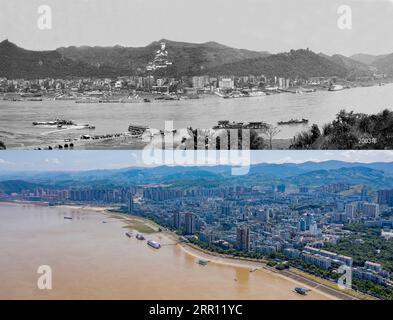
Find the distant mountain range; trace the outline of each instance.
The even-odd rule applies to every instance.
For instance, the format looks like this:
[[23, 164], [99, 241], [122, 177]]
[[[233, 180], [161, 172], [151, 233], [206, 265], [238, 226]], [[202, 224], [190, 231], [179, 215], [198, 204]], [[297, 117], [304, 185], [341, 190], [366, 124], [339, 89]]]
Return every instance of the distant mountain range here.
[[0, 184], [0, 192], [9, 193], [9, 194], [15, 192], [19, 193], [23, 190], [32, 190], [39, 187], [42, 187], [42, 185], [33, 183], [31, 183], [21, 180], [9, 180], [5, 181], [1, 181]]
[[352, 55], [350, 58], [353, 60], [357, 61], [366, 65], [372, 66], [374, 63], [375, 62], [380, 59], [385, 57], [387, 55], [377, 55], [363, 54], [359, 53], [359, 54]]
[[358, 54], [351, 56], [351, 59], [355, 60], [362, 63], [375, 68], [381, 72], [391, 76], [393, 75], [393, 52], [392, 54], [382, 55], [374, 55]]
[[310, 162], [299, 164], [259, 164], [251, 166], [250, 171], [248, 175], [236, 177], [231, 176], [231, 166], [211, 166], [193, 167], [183, 166], [171, 167], [163, 166], [152, 168], [129, 168], [109, 170], [99, 170], [75, 172], [6, 172], [0, 173], [0, 192], [17, 192], [24, 188], [40, 186], [57, 188], [80, 187], [87, 187], [108, 188], [150, 183], [162, 183], [180, 186], [213, 186], [224, 182], [228, 184], [247, 181], [251, 186], [253, 182], [259, 183], [263, 180], [265, 184], [284, 183], [300, 185], [318, 186], [333, 183], [363, 184], [375, 188], [393, 188], [393, 163], [373, 163], [369, 164], [359, 163], [350, 163], [338, 161], [328, 161], [320, 163]]
[[381, 70], [385, 73], [389, 75], [393, 75], [393, 54], [388, 54], [390, 55], [383, 56], [375, 61], [373, 62], [373, 66], [377, 68], [377, 70]]
[[361, 166], [356, 167], [344, 168], [329, 170], [322, 170], [312, 171], [296, 176], [290, 177], [286, 180], [293, 184], [297, 185], [301, 184], [314, 186], [330, 184], [334, 184], [339, 182], [346, 183], [353, 185], [358, 185], [362, 184], [367, 186], [371, 186], [375, 188], [381, 188], [392, 187], [393, 177], [385, 172]]
[[231, 63], [226, 63], [210, 69], [207, 73], [214, 74], [232, 74], [236, 75], [255, 74], [263, 74], [269, 77], [275, 76], [296, 78], [297, 77], [306, 79], [312, 77], [332, 76], [345, 77], [349, 74], [349, 69], [329, 59], [316, 54], [309, 50], [292, 50], [288, 53], [284, 53], [276, 54], [265, 57], [247, 59]]
[[159, 47], [161, 41], [165, 41], [170, 54], [170, 59], [174, 65], [164, 72], [171, 76], [193, 75], [221, 64], [234, 62], [252, 58], [269, 56], [268, 52], [258, 52], [241, 49], [235, 49], [213, 42], [198, 44], [175, 42], [163, 39], [152, 43], [145, 47], [134, 48], [117, 46], [111, 47], [64, 47], [51, 51], [31, 51], [20, 48], [7, 40], [0, 43], [0, 75], [9, 78], [26, 78], [80, 76], [93, 76], [110, 77], [144, 73], [147, 63], [151, 61]]
[[353, 75], [361, 75], [370, 74], [370, 67], [374, 67], [383, 72], [393, 74], [393, 55], [379, 56], [356, 55], [351, 57], [346, 57], [339, 55], [329, 56], [322, 54], [316, 54], [309, 50], [292, 50], [288, 53], [272, 54], [265, 51], [261, 52], [233, 48], [214, 42], [209, 42], [200, 44], [179, 42], [163, 39], [142, 47], [90, 47], [86, 46], [78, 47], [63, 47], [50, 51], [32, 51], [21, 48], [7, 40], [0, 43], [0, 77], [29, 79], [47, 77], [89, 76], [112, 77], [126, 75], [144, 74], [147, 63], [152, 60], [162, 41], [166, 42], [170, 60], [174, 65], [163, 71], [157, 71], [169, 76], [187, 76], [207, 74], [212, 75], [232, 75], [263, 74], [267, 76], [297, 77], [306, 78], [314, 76], [330, 76], [349, 77]]
[[115, 76], [117, 72], [108, 67], [98, 68], [82, 62], [73, 60], [63, 56], [57, 51], [32, 51], [23, 49], [6, 40], [0, 43], [0, 77], [5, 77], [9, 79], [16, 79], [20, 78], [31, 79], [50, 77], [57, 78], [55, 77], [63, 78], [73, 76], [92, 76], [111, 75]]
[[222, 45], [215, 42], [210, 42], [199, 44], [178, 42], [162, 39], [146, 46], [137, 48], [116, 46], [114, 47], [69, 47], [56, 49], [60, 54], [75, 61], [79, 61], [96, 66], [109, 66], [127, 74], [131, 72], [141, 72], [145, 70], [147, 63], [153, 59], [155, 53], [160, 47], [160, 42], [165, 42], [169, 53], [169, 60], [174, 63], [170, 72], [180, 75], [191, 75], [196, 74], [202, 70], [209, 69], [218, 65], [240, 61], [247, 59], [254, 58], [265, 57], [270, 54], [267, 52], [258, 52], [241, 49], [237, 49]]
[[370, 65], [368, 65], [364, 63], [351, 58], [346, 57], [342, 55], [337, 54], [332, 56], [322, 55], [326, 58], [335, 63], [339, 65], [346, 70], [348, 79], [349, 78], [354, 77], [359, 77], [366, 76], [370, 74]]

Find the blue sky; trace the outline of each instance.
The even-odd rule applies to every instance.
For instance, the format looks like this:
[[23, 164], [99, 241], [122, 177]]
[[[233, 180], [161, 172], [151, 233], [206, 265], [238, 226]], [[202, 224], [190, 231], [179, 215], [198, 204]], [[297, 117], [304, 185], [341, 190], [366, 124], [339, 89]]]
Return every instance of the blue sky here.
[[[234, 47], [262, 51], [266, 50], [274, 53], [308, 47], [315, 51], [329, 54], [338, 53], [349, 55], [359, 52], [381, 54], [393, 52], [393, 42], [387, 40], [387, 32], [393, 30], [393, 0], [387, 0], [208, 0], [44, 0], [0, 0], [0, 40], [7, 38], [21, 46], [34, 50], [53, 49], [63, 46], [76, 45], [106, 45], [143, 46], [162, 38], [179, 41], [198, 42], [216, 41]], [[41, 30], [37, 27], [38, 7], [43, 4], [51, 6], [53, 15], [53, 26], [51, 30]], [[352, 7], [353, 21], [353, 30], [340, 30], [337, 25], [338, 9], [340, 5], [348, 5]]]
[[[138, 167], [164, 165], [172, 165], [161, 160], [160, 151], [157, 151], [155, 158], [155, 163], [147, 163], [141, 151], [102, 151], [4, 151], [0, 152], [0, 172], [13, 171], [71, 171], [99, 169], [111, 169], [137, 166]], [[339, 160], [349, 162], [360, 162], [364, 163], [377, 162], [393, 162], [393, 151], [251, 151], [243, 154], [240, 160], [243, 165], [250, 163], [300, 163], [308, 161], [312, 161], [317, 162], [331, 160]], [[186, 164], [191, 165], [199, 164], [202, 165], [208, 164], [207, 159], [211, 160], [210, 165], [219, 164], [238, 164], [232, 158], [224, 160], [218, 163], [212, 152], [208, 158], [204, 158], [199, 163], [187, 162]], [[187, 153], [189, 159], [194, 156], [193, 150]], [[186, 162], [175, 161], [174, 164], [184, 164]], [[167, 151], [167, 155], [173, 155], [173, 151]], [[225, 151], [223, 154], [228, 155]], [[180, 152], [176, 153], [180, 156]]]

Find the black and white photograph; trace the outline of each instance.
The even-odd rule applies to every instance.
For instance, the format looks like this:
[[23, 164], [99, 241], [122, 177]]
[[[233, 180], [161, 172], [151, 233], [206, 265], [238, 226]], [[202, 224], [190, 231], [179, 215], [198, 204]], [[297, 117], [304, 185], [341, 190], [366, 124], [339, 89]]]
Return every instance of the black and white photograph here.
[[391, 149], [393, 145], [393, 44], [389, 35], [393, 27], [393, 1], [342, 0], [246, 0], [242, 1], [126, 0], [105, 1], [101, 0], [49, 0], [44, 3], [39, 0], [0, 0], [0, 138], [2, 149], [140, 149], [144, 148], [189, 149]]

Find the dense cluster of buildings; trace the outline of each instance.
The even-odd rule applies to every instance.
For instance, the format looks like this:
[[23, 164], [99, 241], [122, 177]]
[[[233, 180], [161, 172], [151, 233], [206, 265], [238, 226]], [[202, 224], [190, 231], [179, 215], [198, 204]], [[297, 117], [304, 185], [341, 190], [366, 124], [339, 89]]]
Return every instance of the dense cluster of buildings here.
[[[145, 75], [143, 76], [123, 76], [112, 79], [108, 78], [101, 79], [97, 78], [86, 78], [56, 79], [50, 78], [29, 80], [25, 79], [12, 79], [0, 78], [0, 93], [11, 93], [30, 94], [38, 96], [43, 96], [52, 94], [58, 97], [71, 97], [75, 94], [82, 93], [93, 96], [108, 93], [128, 93], [137, 91], [141, 91], [166, 94], [168, 93], [183, 94], [194, 94], [213, 93], [216, 91], [229, 91], [237, 89], [258, 89], [267, 91], [284, 90], [296, 85], [305, 85], [310, 83], [307, 81], [297, 80], [293, 80], [277, 77], [270, 79], [262, 75], [257, 76], [249, 75], [241, 77], [229, 76], [220, 76], [216, 77], [206, 76], [184, 76], [180, 78], [160, 77], [152, 75]], [[324, 80], [328, 84], [330, 79]]]

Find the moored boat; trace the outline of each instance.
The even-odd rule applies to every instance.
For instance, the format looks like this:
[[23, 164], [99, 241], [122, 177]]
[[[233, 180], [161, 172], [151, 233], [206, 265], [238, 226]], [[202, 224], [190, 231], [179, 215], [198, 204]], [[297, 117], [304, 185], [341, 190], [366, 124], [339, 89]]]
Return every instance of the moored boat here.
[[69, 128], [84, 129], [95, 129], [95, 126], [88, 124], [78, 124], [71, 120], [57, 119], [56, 120], [50, 121], [36, 121], [32, 122], [33, 126], [42, 127], [47, 127], [52, 128], [50, 127], [61, 129]]
[[278, 125], [284, 125], [301, 124], [305, 124], [309, 122], [309, 120], [304, 118], [300, 120], [298, 119], [292, 119], [288, 121], [282, 121], [278, 122]]
[[161, 245], [157, 242], [153, 240], [149, 240], [148, 239], [147, 244], [155, 249], [157, 249], [161, 248]]
[[73, 121], [69, 120], [57, 119], [53, 121], [34, 121], [33, 124], [35, 126], [50, 126], [67, 125], [76, 125]]
[[141, 234], [137, 234], [136, 237], [137, 240], [145, 240], [145, 237]]
[[306, 295], [309, 290], [309, 289], [304, 288], [300, 287], [296, 287], [295, 289], [294, 287], [294, 292], [295, 292], [301, 295]]
[[199, 259], [197, 263], [200, 265], [205, 266], [207, 265], [209, 261], [201, 259]]
[[267, 129], [268, 125], [264, 122], [260, 121], [246, 122], [231, 122], [227, 120], [221, 120], [223, 121], [218, 121], [217, 125], [213, 127], [214, 130], [225, 129]]
[[333, 84], [329, 87], [328, 91], [339, 91], [344, 90], [344, 86], [336, 84]]
[[128, 131], [133, 135], [143, 135], [149, 128], [145, 126], [137, 125], [130, 124], [128, 128]]
[[257, 97], [266, 96], [266, 93], [262, 91], [250, 91], [252, 92], [248, 92], [248, 96], [251, 97]]

